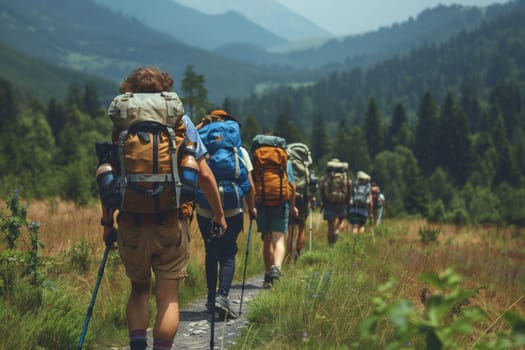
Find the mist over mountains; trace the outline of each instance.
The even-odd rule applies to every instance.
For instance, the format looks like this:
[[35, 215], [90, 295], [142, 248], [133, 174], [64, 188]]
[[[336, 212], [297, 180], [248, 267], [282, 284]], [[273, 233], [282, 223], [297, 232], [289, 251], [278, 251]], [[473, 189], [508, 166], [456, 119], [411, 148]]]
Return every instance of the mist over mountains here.
[[[172, 74], [176, 82], [176, 90], [182, 80], [186, 67], [192, 65], [197, 73], [204, 75], [209, 98], [217, 104], [227, 97], [245, 98], [263, 86], [312, 83], [336, 71], [347, 71], [355, 67], [370, 67], [381, 60], [408, 53], [419, 46], [444, 42], [461, 31], [470, 30], [512, 9], [511, 5], [494, 5], [485, 9], [459, 6], [441, 6], [424, 11], [416, 18], [365, 34], [334, 39], [312, 42], [306, 48], [289, 38], [330, 35], [274, 1], [253, 1], [227, 0], [244, 4], [261, 18], [269, 17], [274, 23], [271, 31], [250, 21], [247, 17], [233, 11], [221, 14], [207, 14], [182, 5], [186, 0], [159, 0], [147, 2], [140, 0], [49, 0], [45, 2], [34, 0], [19, 1], [1, 0], [0, 42], [21, 54], [59, 67], [102, 77], [118, 83], [137, 65], [156, 65]], [[18, 75], [18, 84], [24, 84], [26, 72], [0, 63], [0, 75], [12, 77]], [[295, 47], [291, 53], [282, 48], [277, 54], [274, 47]], [[295, 26], [293, 21], [286, 18], [299, 18], [301, 25]], [[38, 81], [38, 74], [32, 73], [31, 81]]]

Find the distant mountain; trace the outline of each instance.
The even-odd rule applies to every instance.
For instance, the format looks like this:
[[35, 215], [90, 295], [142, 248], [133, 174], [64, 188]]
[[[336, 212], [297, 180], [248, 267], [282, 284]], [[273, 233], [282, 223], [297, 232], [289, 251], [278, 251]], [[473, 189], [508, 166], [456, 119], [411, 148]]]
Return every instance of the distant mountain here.
[[213, 15], [205, 14], [190, 7], [183, 6], [172, 0], [157, 0], [153, 1], [135, 0], [95, 0], [96, 2], [124, 15], [135, 18], [154, 29], [169, 35], [187, 45], [210, 50], [233, 42], [248, 43], [264, 48], [282, 44], [287, 41], [283, 37], [270, 32], [236, 12], [230, 11], [221, 14]]
[[493, 19], [504, 13], [510, 13], [514, 5], [510, 3], [506, 5], [493, 5], [486, 8], [470, 7], [465, 7], [457, 5], [445, 6], [441, 5], [421, 12], [416, 19], [411, 18], [404, 22], [363, 34], [350, 36], [344, 38], [332, 39], [317, 47], [308, 49], [278, 54], [263, 54], [254, 50], [242, 51], [246, 46], [231, 44], [217, 49], [216, 52], [224, 56], [254, 64], [265, 65], [285, 65], [298, 68], [311, 68], [320, 67], [328, 64], [337, 65], [347, 62], [351, 63], [357, 61], [361, 64], [366, 64], [370, 65], [378, 61], [396, 55], [404, 54], [424, 44], [438, 44], [444, 42], [461, 31], [467, 31], [477, 28], [484, 21]]
[[171, 0], [196, 9], [202, 12], [219, 14], [226, 12], [226, 9], [237, 11], [251, 21], [281, 37], [294, 41], [316, 38], [325, 38], [334, 37], [334, 34], [328, 32], [304, 17], [296, 13], [274, 0]]
[[209, 98], [219, 104], [227, 96], [234, 97], [245, 96], [253, 92], [256, 84], [267, 81], [274, 82], [300, 81], [318, 79], [319, 75], [287, 69], [265, 69], [243, 64], [203, 50], [187, 46], [168, 35], [156, 31], [136, 20], [117, 14], [94, 2], [86, 0], [1, 0], [0, 11], [2, 18], [0, 22], [0, 40], [28, 55], [56, 65], [98, 75], [119, 82], [139, 65], [155, 65], [169, 72], [175, 80], [175, 89], [179, 88], [187, 66], [192, 64], [196, 72], [204, 75]]
[[71, 83], [76, 83], [81, 87], [88, 82], [94, 82], [100, 99], [101, 103], [108, 103], [118, 89], [117, 84], [113, 81], [65, 68], [60, 68], [51, 64], [30, 57], [22, 53], [3, 43], [0, 43], [0, 77], [8, 80], [17, 88], [24, 93], [34, 96], [46, 101], [52, 97], [63, 99], [66, 95], [66, 91]]
[[[486, 105], [495, 99], [503, 100], [505, 124], [510, 128], [525, 126], [525, 106], [523, 101], [525, 86], [525, 0], [520, 0], [504, 6], [508, 11], [492, 21], [485, 21], [475, 30], [461, 32], [439, 45], [427, 44], [411, 51], [410, 55], [396, 56], [382, 61], [366, 69], [356, 68], [328, 75], [314, 84], [306, 87], [292, 87], [282, 86], [262, 94], [232, 102], [231, 112], [235, 115], [244, 116], [255, 113], [253, 106], [266, 106], [257, 113], [257, 121], [262, 125], [272, 125], [284, 106], [292, 106], [288, 118], [298, 124], [301, 131], [311, 128], [313, 116], [321, 114], [324, 122], [334, 130], [343, 118], [350, 125], [362, 125], [367, 112], [367, 104], [373, 96], [381, 113], [387, 121], [398, 103], [402, 103], [408, 117], [413, 122], [425, 91], [430, 92], [440, 107], [448, 93], [452, 93], [465, 104], [465, 111], [469, 116], [469, 124], [474, 128], [492, 123], [477, 108], [476, 104]], [[515, 114], [521, 116], [519, 121], [510, 117]]]

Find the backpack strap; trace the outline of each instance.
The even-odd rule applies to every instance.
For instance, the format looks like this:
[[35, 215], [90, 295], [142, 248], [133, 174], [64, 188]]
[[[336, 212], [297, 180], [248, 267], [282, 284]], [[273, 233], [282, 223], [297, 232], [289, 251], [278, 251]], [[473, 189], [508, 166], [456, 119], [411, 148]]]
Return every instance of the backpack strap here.
[[168, 120], [169, 121], [175, 118], [177, 114], [177, 110], [179, 109], [178, 103], [177, 105], [178, 100], [176, 99], [166, 91], [162, 92], [161, 91], [161, 96], [165, 98], [167, 112]]
[[240, 166], [239, 151], [237, 147], [233, 147], [233, 150], [235, 162], [235, 171], [234, 176], [236, 180], [240, 175]]
[[178, 158], [178, 153], [181, 147], [177, 148], [176, 145], [176, 135], [174, 130], [170, 127], [165, 127], [170, 136], [170, 150], [172, 165], [172, 170], [173, 182], [175, 190], [176, 198], [175, 197], [176, 203], [176, 207], [179, 208], [181, 204], [180, 200], [181, 196], [182, 184], [179, 174], [177, 162]]
[[129, 100], [133, 95], [134, 94], [130, 92], [126, 92], [122, 97], [119, 104], [120, 114], [121, 119], [124, 120], [127, 118], [127, 113]]
[[118, 155], [120, 175], [118, 180], [118, 184], [119, 190], [121, 194], [121, 204], [120, 208], [123, 209], [124, 207], [125, 195], [126, 191], [125, 190], [127, 186], [126, 175], [125, 165], [124, 148], [124, 143], [129, 133], [129, 129], [125, 129], [120, 132], [118, 142]]

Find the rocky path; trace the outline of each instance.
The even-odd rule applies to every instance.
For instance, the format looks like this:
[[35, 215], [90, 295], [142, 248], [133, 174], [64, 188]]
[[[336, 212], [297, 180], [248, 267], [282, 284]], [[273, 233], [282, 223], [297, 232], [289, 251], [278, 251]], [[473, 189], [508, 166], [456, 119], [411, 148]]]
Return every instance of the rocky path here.
[[[179, 329], [176, 336], [172, 350], [197, 350], [212, 349], [211, 345], [211, 315], [207, 313], [205, 306], [206, 300], [204, 296], [203, 298], [191, 303], [180, 310], [180, 320]], [[214, 336], [213, 349], [228, 349], [235, 341], [240, 334], [243, 328], [247, 327], [246, 313], [250, 307], [250, 303], [262, 290], [262, 275], [246, 280], [243, 296], [242, 311], [241, 315], [237, 319], [227, 320], [225, 321], [219, 318], [217, 313], [214, 321]], [[230, 302], [233, 309], [239, 312], [242, 284], [242, 282], [233, 283], [230, 293]], [[152, 349], [152, 345], [151, 328], [148, 331], [148, 350]], [[121, 350], [129, 350], [128, 346]]]

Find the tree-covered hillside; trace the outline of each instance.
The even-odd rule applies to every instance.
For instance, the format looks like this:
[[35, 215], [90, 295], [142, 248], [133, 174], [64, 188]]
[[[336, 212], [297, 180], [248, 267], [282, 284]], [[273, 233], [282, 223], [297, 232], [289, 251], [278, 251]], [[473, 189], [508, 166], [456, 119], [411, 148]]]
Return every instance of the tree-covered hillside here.
[[498, 4], [492, 5], [485, 8], [477, 7], [468, 7], [457, 5], [440, 5], [434, 8], [426, 9], [415, 18], [410, 18], [405, 21], [369, 32], [330, 40], [318, 47], [277, 54], [268, 52], [256, 47], [248, 47], [244, 44], [240, 43], [228, 45], [217, 50], [221, 55], [242, 61], [262, 65], [285, 65], [298, 68], [302, 67], [319, 68], [328, 65], [333, 69], [348, 69], [348, 67], [367, 67], [381, 60], [387, 59], [395, 55], [402, 55], [424, 44], [440, 44], [447, 41], [453, 36], [462, 31], [469, 31], [477, 29], [484, 22], [489, 22], [504, 14], [513, 13], [516, 2], [510, 2], [504, 5]]
[[[384, 61], [367, 70], [361, 69], [332, 74], [313, 85], [284, 88], [244, 100], [225, 99], [222, 107], [243, 121], [243, 139], [248, 149], [253, 135], [267, 129], [272, 129], [289, 142], [302, 141], [310, 145], [317, 172], [322, 173], [327, 160], [334, 157], [349, 162], [352, 177], [359, 169], [370, 173], [386, 195], [389, 215], [420, 215], [432, 220], [460, 223], [499, 223], [525, 225], [525, 106], [525, 0], [521, 0], [514, 12], [481, 26], [477, 31], [461, 33], [442, 45], [428, 45], [414, 50], [408, 55]], [[111, 125], [100, 102], [100, 93], [92, 82], [69, 85], [65, 100], [55, 99], [43, 102], [31, 94], [20, 97], [13, 79], [0, 78], [0, 194], [5, 197], [16, 186], [25, 198], [45, 198], [57, 196], [85, 203], [96, 199], [94, 142], [109, 139]], [[208, 100], [208, 76], [196, 67], [188, 66], [179, 91], [186, 107], [196, 121], [215, 105]]]
[[133, 69], [140, 65], [156, 65], [169, 72], [174, 78], [177, 86], [182, 80], [186, 66], [191, 65], [206, 75], [211, 99], [219, 102], [227, 96], [245, 96], [255, 88], [256, 84], [268, 81], [283, 83], [291, 81], [309, 81], [319, 77], [319, 73], [304, 71], [292, 71], [282, 68], [259, 68], [245, 64], [183, 44], [172, 37], [154, 30], [135, 19], [120, 15], [92, 1], [84, 0], [28, 0], [24, 1], [4, 0], [0, 2], [0, 40], [12, 47], [30, 56], [62, 67], [66, 67], [101, 76], [119, 82]]
[[5, 44], [0, 42], [0, 76], [12, 82], [15, 88], [23, 91], [25, 96], [35, 96], [45, 101], [53, 98], [64, 99], [69, 85], [74, 82], [83, 85], [88, 82], [92, 82], [96, 87], [101, 100], [107, 103], [117, 90], [117, 84], [113, 81], [65, 68], [61, 68], [37, 59], [32, 58], [20, 52]]
[[393, 212], [421, 214], [434, 219], [464, 222], [504, 221], [525, 224], [525, 216], [521, 209], [525, 203], [525, 25], [525, 1], [521, 1], [519, 9], [470, 33], [460, 33], [447, 43], [438, 46], [430, 45], [412, 51], [409, 55], [381, 62], [369, 70], [355, 69], [349, 72], [335, 73], [312, 86], [299, 88], [281, 88], [263, 95], [230, 102], [230, 112], [245, 119], [244, 140], [250, 140], [256, 132], [270, 129], [290, 142], [303, 141], [311, 146], [314, 160], [319, 171], [323, 171], [327, 160], [333, 157], [349, 162], [352, 173], [365, 169], [381, 184]]

